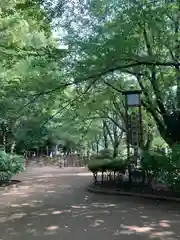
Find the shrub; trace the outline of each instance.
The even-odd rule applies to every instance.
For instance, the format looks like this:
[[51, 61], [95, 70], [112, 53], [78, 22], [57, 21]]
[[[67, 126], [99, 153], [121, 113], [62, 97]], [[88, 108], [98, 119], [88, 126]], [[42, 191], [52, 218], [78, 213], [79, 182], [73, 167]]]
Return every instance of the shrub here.
[[96, 158], [101, 159], [112, 159], [113, 155], [113, 151], [110, 149], [104, 149], [100, 151], [96, 156]]
[[104, 172], [107, 166], [110, 161], [109, 159], [98, 159], [96, 158], [92, 160], [88, 163], [88, 167], [90, 171], [95, 172], [101, 171], [102, 172], [103, 170]]
[[168, 154], [166, 154], [162, 151], [155, 151], [143, 152], [143, 155], [142, 166], [150, 178], [155, 177], [160, 181], [166, 184], [175, 190], [180, 190], [180, 147], [177, 145], [175, 145]]
[[113, 150], [111, 149], [104, 149], [99, 152], [99, 153], [92, 156], [91, 155], [91, 160], [88, 164], [88, 168], [93, 172], [97, 172], [114, 171], [118, 171], [124, 173], [127, 167], [127, 162], [123, 157], [119, 159], [120, 158], [113, 158]]
[[180, 146], [178, 145], [174, 145], [171, 150], [169, 154], [170, 155], [171, 161], [172, 166], [173, 166], [178, 169], [180, 169]]
[[110, 171], [118, 171], [124, 173], [127, 167], [127, 163], [125, 161], [118, 159], [119, 160], [115, 159], [95, 159], [91, 161], [90, 161], [88, 165], [89, 170], [93, 172], [104, 172], [109, 170]]
[[168, 157], [163, 152], [159, 151], [144, 151], [143, 154], [142, 166], [145, 170], [149, 171], [154, 175], [156, 175], [162, 168], [164, 169], [167, 164], [168, 160]]
[[12, 176], [17, 174], [18, 173], [23, 171], [24, 169], [24, 164], [25, 162], [23, 157], [17, 155], [5, 153], [4, 151], [0, 151], [0, 181], [9, 181], [12, 177]]

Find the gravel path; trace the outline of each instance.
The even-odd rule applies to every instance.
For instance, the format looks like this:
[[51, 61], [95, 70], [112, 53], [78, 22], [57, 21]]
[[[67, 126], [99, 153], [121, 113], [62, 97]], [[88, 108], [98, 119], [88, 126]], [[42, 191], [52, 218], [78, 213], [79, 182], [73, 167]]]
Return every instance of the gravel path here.
[[85, 169], [76, 169], [76, 176], [73, 169], [67, 169], [63, 170], [45, 167], [47, 168], [28, 169], [27, 173], [23, 173], [17, 177], [24, 180], [20, 187], [4, 192], [0, 192], [0, 239], [5, 240], [44, 240], [48, 239], [59, 240], [104, 240], [127, 239], [131, 240], [152, 239], [173, 240], [180, 239], [180, 205], [173, 203], [158, 202], [140, 199], [134, 199], [130, 197], [122, 197], [98, 195], [86, 192], [86, 187], [92, 181], [91, 176], [88, 176]]

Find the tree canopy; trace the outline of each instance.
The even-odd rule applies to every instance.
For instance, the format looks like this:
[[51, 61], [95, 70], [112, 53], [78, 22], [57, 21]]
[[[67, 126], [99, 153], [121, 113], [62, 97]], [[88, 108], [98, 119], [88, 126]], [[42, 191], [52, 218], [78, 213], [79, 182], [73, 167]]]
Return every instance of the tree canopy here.
[[[76, 150], [91, 151], [97, 152], [102, 148], [112, 148], [115, 158], [121, 151], [120, 145], [125, 145], [126, 119], [122, 91], [132, 89], [142, 89], [144, 147], [150, 147], [154, 137], [161, 136], [170, 147], [180, 141], [179, 95], [180, 89], [179, 81], [180, 77], [180, 61], [179, 57], [180, 43], [179, 38], [180, 10], [179, 1], [128, 1], [112, 1], [107, 0], [99, 1], [58, 1], [54, 2], [38, 0], [12, 0], [0, 3], [0, 30], [1, 34], [0, 45], [1, 58], [0, 63], [1, 93], [0, 108], [0, 145], [8, 151], [15, 151], [19, 153], [32, 150], [45, 151], [46, 146], [52, 147], [56, 145]], [[68, 46], [63, 48], [62, 44]]]
[[76, 78], [82, 77], [93, 84], [95, 88], [107, 84], [111, 87], [118, 88], [119, 92], [130, 88], [141, 89], [143, 93], [143, 105], [146, 110], [153, 118], [161, 135], [169, 145], [172, 145], [180, 140], [178, 131], [179, 121], [179, 70], [180, 65], [179, 58], [179, 32], [180, 10], [178, 1], [129, 1], [128, 4], [124, 1], [100, 1], [97, 3], [94, 1], [88, 1], [83, 4], [78, 4], [74, 8], [71, 4], [67, 11], [71, 13], [71, 17], [67, 16], [67, 21], [69, 25], [67, 37], [67, 41], [72, 49], [70, 61], [72, 74]]

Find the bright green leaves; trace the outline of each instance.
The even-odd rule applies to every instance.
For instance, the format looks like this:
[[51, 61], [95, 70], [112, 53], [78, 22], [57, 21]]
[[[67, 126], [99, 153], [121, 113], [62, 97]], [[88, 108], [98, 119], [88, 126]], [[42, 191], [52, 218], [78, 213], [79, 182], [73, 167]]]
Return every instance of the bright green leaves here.
[[[11, 145], [12, 140], [19, 144], [21, 142], [24, 147], [28, 143], [28, 148], [35, 145], [41, 144], [41, 139], [48, 138], [48, 133], [43, 133], [41, 126], [46, 123], [49, 116], [51, 116], [54, 105], [54, 99], [57, 95], [51, 90], [58, 87], [64, 81], [61, 70], [61, 62], [62, 56], [60, 50], [56, 51], [57, 41], [53, 38], [48, 20], [48, 15], [42, 5], [42, 1], [14, 0], [0, 2], [0, 31], [1, 35], [0, 42], [0, 52], [1, 56], [0, 63], [1, 94], [0, 107], [0, 116], [6, 123], [6, 128], [7, 132], [1, 134], [7, 134], [6, 141], [7, 146]], [[50, 94], [43, 94], [49, 90]], [[35, 115], [37, 119], [34, 121]], [[53, 58], [56, 57], [56, 62]]]
[[25, 161], [22, 157], [15, 155], [8, 154], [1, 150], [0, 152], [0, 183], [2, 183], [1, 181], [7, 181], [11, 180], [12, 176], [18, 174], [18, 173], [23, 171], [24, 169]]
[[[170, 145], [166, 132], [166, 124], [163, 120], [166, 116], [179, 109], [177, 102], [178, 94], [177, 87], [180, 75], [176, 73], [180, 64], [178, 51], [179, 35], [179, 11], [177, 8], [179, 1], [170, 2], [158, 1], [127, 1], [113, 1], [105, 0], [100, 2], [90, 1], [83, 7], [87, 14], [81, 16], [82, 19], [89, 18], [89, 22], [82, 27], [77, 20], [73, 35], [72, 26], [68, 41], [72, 47], [74, 60], [73, 63], [74, 68], [72, 72], [74, 78], [79, 77], [83, 78], [89, 82], [94, 78], [98, 84], [94, 86], [100, 89], [105, 80], [115, 85], [119, 82], [119, 85], [125, 89], [130, 87], [129, 79], [132, 79], [131, 83], [134, 88], [140, 88], [143, 92], [143, 103], [146, 109], [153, 117], [163, 137]], [[81, 28], [87, 31], [87, 35], [81, 32]], [[93, 101], [89, 106], [92, 112]], [[72, 17], [76, 21], [76, 14]], [[93, 76], [89, 79], [87, 76]]]

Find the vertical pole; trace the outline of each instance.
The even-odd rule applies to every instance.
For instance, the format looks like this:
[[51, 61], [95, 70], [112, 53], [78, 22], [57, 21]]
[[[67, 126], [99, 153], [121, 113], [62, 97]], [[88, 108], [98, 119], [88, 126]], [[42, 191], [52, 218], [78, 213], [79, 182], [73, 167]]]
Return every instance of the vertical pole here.
[[[144, 144], [143, 140], [144, 141], [143, 133], [143, 129], [142, 116], [142, 108], [141, 101], [140, 99], [139, 112], [139, 124], [140, 130], [139, 128], [140, 134], [140, 140], [139, 145], [142, 151], [142, 149]], [[143, 185], [146, 181], [147, 175], [146, 176], [146, 172], [147, 171], [143, 170], [143, 176], [142, 183]], [[140, 162], [141, 166], [143, 162], [143, 156], [140, 154], [141, 164]]]
[[131, 165], [130, 154], [130, 150], [129, 135], [129, 119], [128, 110], [127, 95], [125, 95], [125, 107], [126, 123], [126, 135], [127, 151], [127, 155], [128, 167], [129, 181], [130, 186], [132, 182], [131, 169]]
[[139, 94], [139, 105], [138, 109], [139, 121], [139, 145], [141, 149], [143, 146], [143, 133], [142, 118], [142, 109], [141, 98], [141, 94]]
[[139, 110], [139, 126], [140, 130], [139, 128], [140, 134], [139, 132], [140, 138], [140, 140], [139, 145], [141, 149], [143, 146], [143, 133], [142, 118], [142, 110], [141, 105], [140, 103]]

